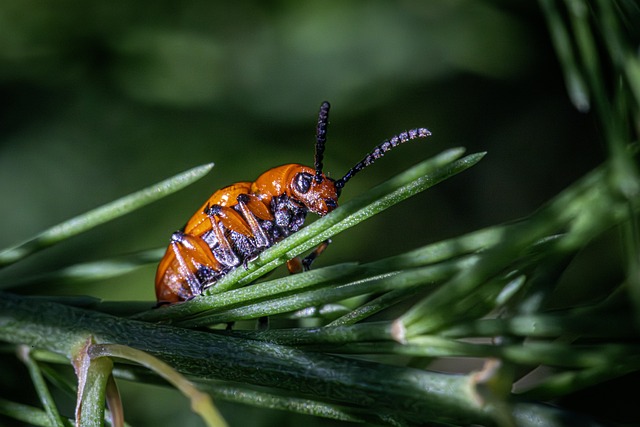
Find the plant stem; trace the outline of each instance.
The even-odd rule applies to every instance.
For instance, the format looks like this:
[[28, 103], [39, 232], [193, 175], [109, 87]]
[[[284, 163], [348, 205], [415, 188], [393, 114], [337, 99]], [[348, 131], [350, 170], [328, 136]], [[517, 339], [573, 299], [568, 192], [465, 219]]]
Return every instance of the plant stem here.
[[115, 343], [127, 345], [149, 353], [169, 363], [180, 372], [204, 379], [219, 379], [244, 382], [308, 394], [348, 404], [391, 412], [401, 412], [404, 417], [415, 422], [492, 423], [487, 409], [478, 406], [469, 390], [468, 377], [448, 375], [305, 352], [288, 347], [267, 343], [122, 319], [108, 315], [3, 293], [0, 302], [0, 340], [16, 343], [24, 343], [64, 354], [68, 357], [91, 335], [97, 343]]

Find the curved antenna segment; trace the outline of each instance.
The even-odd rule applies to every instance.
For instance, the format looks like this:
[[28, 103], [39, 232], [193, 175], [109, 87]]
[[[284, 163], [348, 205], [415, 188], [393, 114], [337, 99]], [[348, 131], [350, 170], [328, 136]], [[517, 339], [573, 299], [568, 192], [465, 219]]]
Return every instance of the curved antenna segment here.
[[372, 164], [378, 159], [384, 156], [386, 152], [401, 144], [417, 138], [424, 138], [430, 136], [431, 132], [425, 128], [416, 128], [399, 134], [383, 142], [377, 146], [359, 162], [354, 166], [341, 178], [335, 182], [336, 188], [341, 189], [354, 176], [363, 169]]
[[320, 183], [323, 167], [323, 156], [326, 140], [327, 129], [330, 106], [329, 102], [324, 101], [320, 107], [316, 132], [315, 159], [314, 163], [315, 169], [315, 180]]

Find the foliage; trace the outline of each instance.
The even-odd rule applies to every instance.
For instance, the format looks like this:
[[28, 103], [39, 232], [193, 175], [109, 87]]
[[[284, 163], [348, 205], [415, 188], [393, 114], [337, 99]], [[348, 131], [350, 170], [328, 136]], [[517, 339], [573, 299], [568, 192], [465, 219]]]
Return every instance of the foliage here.
[[[163, 385], [167, 379], [191, 398], [193, 407], [209, 425], [225, 425], [208, 400], [233, 402], [352, 423], [383, 425], [601, 425], [595, 419], [562, 406], [563, 399], [577, 392], [640, 371], [640, 254], [638, 222], [640, 179], [636, 160], [640, 97], [640, 60], [632, 22], [640, 13], [632, 1], [539, 0], [561, 65], [569, 97], [579, 111], [594, 111], [609, 158], [521, 220], [486, 227], [365, 262], [352, 252], [341, 255], [341, 262], [288, 277], [268, 279], [265, 274], [315, 245], [399, 204], [437, 184], [453, 182], [485, 166], [483, 152], [464, 156], [464, 149], [447, 149], [343, 203], [340, 208], [261, 254], [245, 268], [235, 270], [199, 298], [163, 309], [152, 309], [153, 302], [104, 301], [75, 292], [73, 296], [44, 296], [47, 284], [63, 282], [84, 285], [107, 277], [119, 280], [159, 259], [163, 251], [142, 249], [123, 256], [82, 261], [45, 273], [28, 269], [16, 277], [2, 276], [0, 299], [0, 336], [7, 352], [16, 350], [36, 391], [38, 406], [0, 397], [0, 413], [28, 424], [66, 426], [74, 422], [59, 406], [59, 392], [78, 396], [76, 419], [84, 424], [102, 425], [107, 400], [106, 422], [119, 424], [119, 397], [113, 379]], [[6, 272], [48, 252], [37, 252], [54, 245], [63, 247], [68, 238], [102, 227], [201, 178], [212, 166], [203, 165], [70, 219], [0, 253], [0, 265]], [[598, 289], [587, 289], [595, 283], [585, 279], [581, 292], [594, 298], [562, 297], [563, 287], [574, 268], [592, 271], [578, 260], [600, 242], [617, 236], [623, 247], [619, 269]], [[168, 39], [157, 41], [149, 30], [124, 37], [114, 49], [132, 53], [156, 40], [160, 53], [177, 48]], [[190, 87], [165, 91], [151, 81], [146, 88], [136, 88], [132, 79], [124, 86], [137, 96], [166, 101], [191, 91]], [[478, 370], [436, 372], [432, 366], [452, 358], [482, 359]], [[196, 39], [197, 48], [214, 64], [220, 52]], [[421, 239], [430, 224], [418, 214], [413, 238]], [[270, 329], [255, 329], [255, 319], [270, 316]], [[364, 245], [385, 245], [385, 229]], [[220, 94], [201, 92], [197, 103]], [[78, 377], [65, 375], [64, 367], [72, 365]], [[233, 331], [219, 327], [235, 321]]]

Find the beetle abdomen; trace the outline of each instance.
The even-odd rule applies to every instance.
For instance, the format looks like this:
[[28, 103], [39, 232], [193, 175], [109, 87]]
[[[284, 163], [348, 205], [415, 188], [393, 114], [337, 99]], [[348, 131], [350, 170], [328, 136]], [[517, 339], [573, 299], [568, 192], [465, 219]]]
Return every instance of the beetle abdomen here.
[[222, 215], [219, 205], [206, 206], [198, 216], [199, 221], [192, 221], [181, 231], [174, 233], [171, 243], [163, 259], [156, 278], [156, 293], [159, 303], [170, 303], [189, 299], [199, 294], [233, 269], [241, 265], [245, 265], [266, 249], [302, 227], [307, 213], [307, 209], [291, 200], [287, 195], [271, 198], [269, 209], [273, 219], [260, 219], [248, 207], [244, 197], [239, 197], [242, 202], [224, 207], [233, 210], [234, 214], [226, 210], [223, 219], [217, 217]]

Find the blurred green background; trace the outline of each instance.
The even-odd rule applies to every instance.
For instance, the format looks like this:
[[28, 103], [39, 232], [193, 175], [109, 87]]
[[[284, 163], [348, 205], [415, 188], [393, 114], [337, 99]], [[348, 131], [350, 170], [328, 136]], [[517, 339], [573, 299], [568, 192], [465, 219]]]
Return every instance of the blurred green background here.
[[[569, 101], [543, 17], [535, 1], [345, 1], [214, 2], [195, 0], [172, 2], [3, 0], [0, 6], [0, 170], [0, 248], [15, 244], [61, 221], [202, 163], [216, 162], [212, 173], [186, 190], [34, 256], [2, 272], [9, 282], [27, 273], [51, 271], [63, 266], [162, 246], [214, 190], [238, 180], [252, 180], [272, 166], [294, 162], [312, 164], [316, 114], [321, 100], [333, 103], [324, 167], [335, 176], [340, 176], [381, 140], [409, 128], [424, 126], [434, 132], [431, 138], [401, 147], [351, 181], [341, 196], [344, 201], [443, 149], [464, 145], [470, 152], [488, 151], [488, 156], [475, 168], [342, 234], [317, 264], [375, 259], [528, 214], [606, 157], [592, 116], [578, 112]], [[88, 294], [115, 300], [153, 300], [153, 264], [132, 275], [80, 287], [51, 285], [37, 293]], [[608, 274], [607, 255], [615, 265], [615, 253], [588, 255], [600, 260], [594, 270], [580, 273], [593, 279]], [[161, 397], [142, 395], [124, 405], [141, 407], [145, 418]], [[283, 424], [280, 414], [257, 425]], [[172, 390], [166, 400], [178, 400], [185, 411], [187, 404]], [[158, 419], [174, 425], [160, 409]]]

